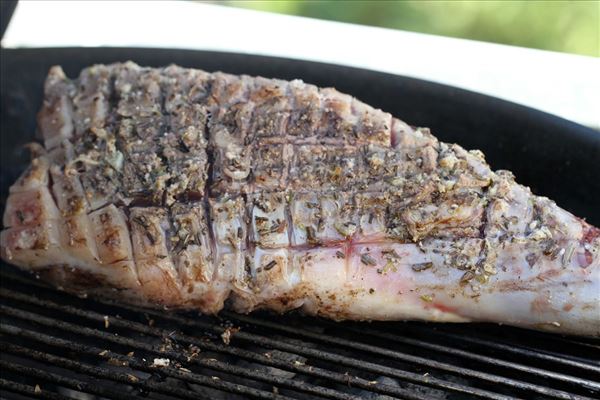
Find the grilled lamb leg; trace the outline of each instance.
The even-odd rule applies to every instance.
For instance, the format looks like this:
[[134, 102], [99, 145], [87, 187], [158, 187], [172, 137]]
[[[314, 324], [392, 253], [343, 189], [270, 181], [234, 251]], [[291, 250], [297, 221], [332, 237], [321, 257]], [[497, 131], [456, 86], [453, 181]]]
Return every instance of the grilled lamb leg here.
[[492, 172], [481, 153], [440, 142], [426, 129], [412, 127], [345, 94], [303, 83], [208, 72], [171, 66], [162, 69], [144, 68], [131, 63], [89, 66], [75, 81], [67, 79], [59, 66], [52, 68], [46, 81], [45, 100], [38, 121], [45, 147], [10, 190], [0, 240], [3, 259], [24, 269], [34, 271], [65, 290], [112, 297], [139, 304], [216, 313], [226, 305], [241, 313], [263, 308], [282, 312], [293, 309], [334, 319], [379, 320], [488, 321], [578, 335], [600, 336], [600, 231], [517, 183], [509, 171]]

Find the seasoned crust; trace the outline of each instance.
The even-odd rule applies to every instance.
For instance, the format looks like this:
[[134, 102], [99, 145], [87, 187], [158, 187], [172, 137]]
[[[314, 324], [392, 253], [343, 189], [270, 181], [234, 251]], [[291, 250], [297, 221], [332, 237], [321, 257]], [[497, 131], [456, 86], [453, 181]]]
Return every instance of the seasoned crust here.
[[[86, 68], [75, 81], [67, 79], [59, 66], [51, 69], [46, 84], [46, 98], [38, 119], [45, 146], [12, 189], [5, 212], [1, 246], [3, 258], [26, 268], [58, 270], [64, 285], [119, 287], [142, 302], [178, 307], [197, 307], [206, 312], [217, 312], [229, 297], [236, 310], [247, 311], [263, 306], [281, 310], [303, 306], [306, 311], [338, 318], [387, 318], [387, 312], [364, 308], [374, 299], [400, 296], [392, 292], [382, 295], [364, 282], [371, 275], [370, 267], [386, 272], [408, 263], [418, 282], [432, 272], [472, 307], [477, 301], [473, 291], [518, 285], [503, 272], [539, 268], [543, 278], [561, 267], [576, 277], [598, 270], [599, 231], [516, 183], [510, 173], [491, 171], [480, 152], [441, 143], [426, 128], [415, 128], [332, 88], [321, 89], [298, 80], [290, 82], [180, 68], [144, 68], [130, 62]], [[371, 251], [388, 251], [390, 246], [410, 246], [407, 259], [376, 258]], [[418, 296], [411, 296], [414, 315], [441, 319]], [[424, 261], [413, 251], [434, 242], [441, 247]], [[296, 253], [310, 254], [328, 265], [294, 261]], [[375, 281], [387, 290], [397, 284], [383, 272]], [[366, 265], [357, 276], [348, 273], [356, 261]], [[393, 315], [410, 317], [410, 308]], [[370, 247], [366, 256], [355, 251]], [[465, 240], [478, 245], [460, 247]], [[347, 289], [360, 281], [358, 288]]]

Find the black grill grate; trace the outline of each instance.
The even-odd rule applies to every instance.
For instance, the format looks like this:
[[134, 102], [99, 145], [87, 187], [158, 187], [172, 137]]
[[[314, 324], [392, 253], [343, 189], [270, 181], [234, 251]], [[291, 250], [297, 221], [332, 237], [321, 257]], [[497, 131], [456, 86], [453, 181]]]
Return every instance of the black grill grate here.
[[91, 399], [95, 398], [128, 399], [138, 396], [153, 399], [185, 398], [356, 399], [360, 398], [379, 399], [545, 398], [568, 399], [598, 398], [600, 394], [600, 340], [573, 338], [484, 324], [465, 325], [412, 323], [339, 323], [294, 315], [276, 316], [266, 314], [240, 315], [226, 312], [217, 317], [170, 313], [78, 298], [51, 289], [3, 264], [0, 310], [1, 360], [0, 395], [5, 398]]

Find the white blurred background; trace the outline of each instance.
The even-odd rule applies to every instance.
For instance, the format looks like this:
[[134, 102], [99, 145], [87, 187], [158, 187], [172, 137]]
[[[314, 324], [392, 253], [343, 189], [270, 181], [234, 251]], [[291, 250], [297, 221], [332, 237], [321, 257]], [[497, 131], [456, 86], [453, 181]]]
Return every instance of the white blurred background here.
[[[452, 2], [423, 2], [421, 14], [408, 8], [409, 3], [384, 2], [389, 11], [379, 2], [369, 3], [383, 21], [380, 25], [418, 30], [456, 36], [477, 37], [477, 27], [504, 18], [504, 24], [493, 28], [497, 33], [506, 34], [503, 30], [513, 30], [514, 41], [506, 36], [511, 43], [549, 48], [560, 51], [550, 51], [377, 27], [287, 15], [293, 13], [347, 21], [355, 21], [375, 25], [377, 18], [360, 20], [368, 9], [363, 2], [230, 2], [222, 3], [243, 7], [231, 7], [211, 2], [165, 1], [28, 1], [19, 2], [2, 42], [3, 47], [117, 46], [161, 47], [211, 50], [267, 55], [348, 65], [419, 78], [455, 86], [490, 95], [539, 109], [594, 128], [600, 129], [600, 74], [598, 10], [600, 2], [592, 1], [591, 12], [572, 9], [579, 22], [555, 26], [562, 30], [544, 41], [526, 33], [539, 28], [540, 21], [532, 20], [530, 29], [511, 8], [512, 17], [481, 11], [476, 3], [489, 2], [461, 2], [458, 7]], [[547, 24], [558, 24], [551, 9], [542, 16]], [[475, 33], [460, 33], [460, 20]], [[488, 39], [493, 34], [484, 30], [481, 38]], [[447, 20], [455, 22], [454, 26], [442, 23]], [[567, 7], [555, 15], [563, 15]], [[352, 9], [359, 6], [363, 7], [362, 11]], [[276, 13], [255, 10], [266, 9]]]

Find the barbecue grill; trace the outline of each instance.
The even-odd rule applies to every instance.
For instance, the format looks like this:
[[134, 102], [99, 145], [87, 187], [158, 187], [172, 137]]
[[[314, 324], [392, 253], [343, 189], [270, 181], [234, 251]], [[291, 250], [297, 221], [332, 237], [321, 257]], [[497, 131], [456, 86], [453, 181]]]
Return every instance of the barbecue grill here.
[[[293, 314], [281, 316], [264, 313], [242, 315], [226, 312], [213, 316], [144, 309], [69, 295], [7, 265], [0, 265], [0, 398], [94, 399], [173, 398], [240, 399], [244, 398], [303, 399], [463, 399], [467, 398], [588, 399], [600, 397], [600, 340], [562, 336], [490, 324], [436, 324], [412, 322], [335, 322]], [[440, 139], [483, 150], [494, 168], [511, 168], [523, 183], [533, 186], [533, 190], [556, 198], [559, 204], [599, 225], [600, 217], [596, 202], [600, 195], [597, 161], [600, 157], [600, 136], [596, 132], [540, 112], [457, 89], [406, 78], [336, 66], [261, 57], [204, 52], [146, 49], [2, 49], [2, 67], [0, 208], [10, 185], [22, 170], [26, 158], [20, 146], [33, 138], [35, 114], [41, 102], [43, 80], [50, 65], [62, 64], [71, 77], [86, 65], [131, 59], [139, 64], [156, 66], [174, 63], [184, 66], [289, 79], [298, 77], [321, 86], [331, 85], [417, 125], [429, 125]]]
[[583, 399], [600, 396], [600, 346], [597, 340], [565, 337], [485, 324], [457, 325], [437, 325], [422, 323], [339, 323], [294, 315], [278, 316], [259, 314], [250, 316], [224, 313], [217, 317], [169, 313], [78, 298], [52, 289], [22, 274], [3, 268], [0, 293], [2, 368], [2, 397], [38, 396], [45, 398], [100, 398], [129, 399], [134, 396], [153, 398], [266, 398], [355, 399], [359, 398], [454, 399], [474, 397], [489, 399], [530, 398]]

